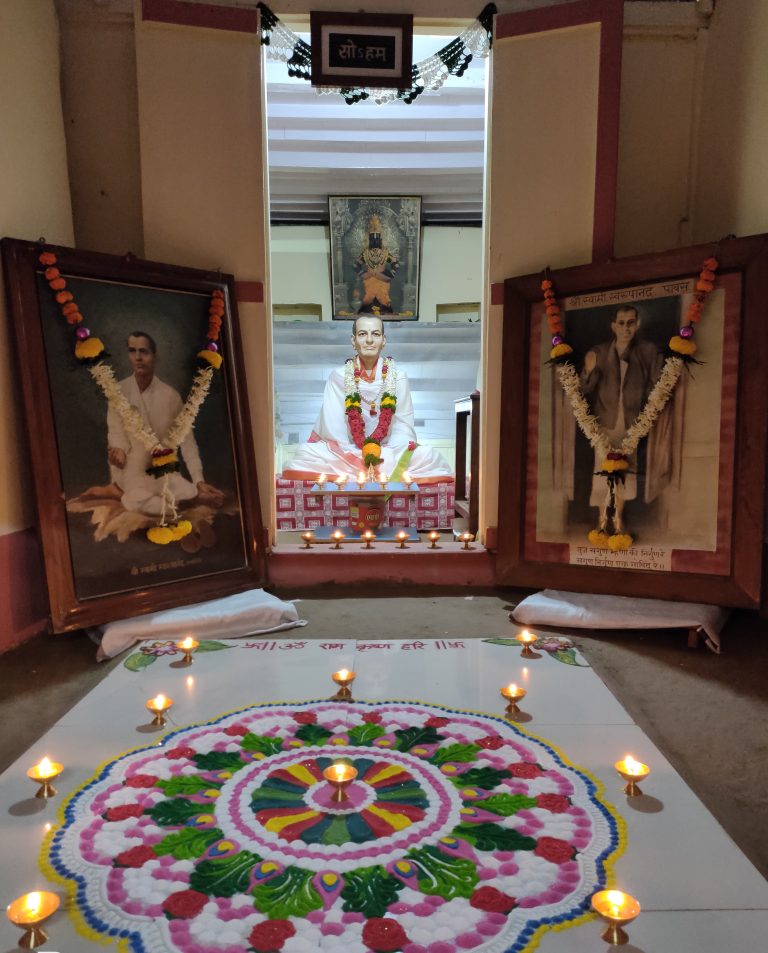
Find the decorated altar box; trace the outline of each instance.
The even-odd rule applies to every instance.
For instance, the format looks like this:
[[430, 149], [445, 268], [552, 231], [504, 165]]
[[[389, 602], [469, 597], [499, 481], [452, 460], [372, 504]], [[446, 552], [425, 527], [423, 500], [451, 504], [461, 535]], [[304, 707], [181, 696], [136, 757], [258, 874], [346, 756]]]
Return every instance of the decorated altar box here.
[[[312, 488], [315, 484], [311, 481], [284, 480], [277, 478], [276, 485], [277, 530], [294, 530], [315, 529], [322, 525], [346, 528], [351, 525], [350, 504], [354, 502], [356, 496], [343, 493], [313, 493]], [[455, 485], [452, 481], [423, 487], [413, 496], [395, 495], [387, 497], [384, 510], [383, 526], [416, 526], [418, 530], [441, 529], [450, 529], [453, 523]]]

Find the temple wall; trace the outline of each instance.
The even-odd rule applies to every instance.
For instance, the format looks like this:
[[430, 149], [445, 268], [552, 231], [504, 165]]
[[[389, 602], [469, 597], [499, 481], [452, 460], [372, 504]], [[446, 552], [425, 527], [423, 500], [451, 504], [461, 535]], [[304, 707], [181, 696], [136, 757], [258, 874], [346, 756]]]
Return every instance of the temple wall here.
[[[57, 23], [52, 0], [5, 0], [0, 6], [0, 90], [0, 107], [0, 235], [21, 238], [45, 237], [50, 243], [73, 244], [72, 220], [59, 83], [59, 52]], [[4, 289], [0, 287], [0, 321], [6, 359], [0, 362], [0, 579], [0, 652], [44, 627], [45, 603], [34, 534], [29, 528], [35, 519], [18, 375]]]
[[[482, 295], [482, 229], [468, 227], [427, 226], [422, 228], [421, 266], [419, 300], [419, 322], [436, 322], [438, 305], [480, 302]], [[273, 305], [303, 304], [321, 306], [322, 321], [332, 320], [330, 242], [328, 227], [319, 225], [299, 226], [272, 226], [271, 233], [271, 293]]]
[[[51, 241], [109, 252], [131, 251], [167, 261], [233, 270], [240, 279], [265, 281], [266, 301], [241, 306], [253, 421], [264, 516], [271, 522], [272, 397], [268, 274], [268, 236], [264, 218], [263, 169], [260, 164], [261, 108], [253, 94], [242, 100], [259, 60], [241, 38], [211, 39], [211, 31], [190, 30], [196, 37], [184, 40], [177, 29], [158, 27], [136, 81], [136, 42], [129, 0], [98, 3], [87, 0], [58, 0], [63, 57], [59, 62], [59, 36], [53, 0], [5, 0], [0, 6], [0, 77], [3, 89], [15, 91], [0, 102], [0, 222], [3, 234]], [[763, 182], [768, 158], [768, 82], [763, 51], [768, 43], [768, 9], [763, 0], [718, 3], [708, 28], [697, 32], [692, 4], [627, 3], [621, 105], [616, 255], [624, 255], [768, 230], [768, 195]], [[0, 650], [34, 630], [36, 581], [24, 587], [15, 576], [22, 551], [29, 555], [33, 515], [14, 362], [0, 365], [0, 578], [11, 581], [0, 596]], [[174, 103], [185, 103], [186, 118], [203, 138], [219, 127], [225, 130], [221, 153], [190, 151], [186, 124], [171, 119]], [[188, 43], [218, 51], [202, 84], [183, 82]], [[484, 472], [484, 526], [495, 525], [498, 475], [488, 465]], [[389, 6], [428, 17], [434, 4], [402, 1]], [[450, 3], [441, 8], [443, 16], [475, 15], [475, 5]], [[328, 0], [313, 9], [358, 10], [353, 0]], [[307, 10], [306, 2], [274, 3], [278, 15]], [[219, 229], [211, 210], [217, 207], [238, 220]], [[498, 366], [488, 364], [486, 392], [498, 390]], [[69, 171], [65, 151], [59, 67], [64, 89]], [[233, 176], [227, 153], [235, 151], [243, 161]], [[670, 25], [669, 17], [682, 17], [686, 7], [690, 23]], [[485, 318], [500, 327], [500, 315], [489, 307]], [[0, 314], [8, 342], [7, 316], [1, 299]], [[525, 5], [508, 1], [498, 5], [504, 11]], [[155, 99], [169, 81], [168, 98]], [[26, 555], [24, 565], [34, 567], [34, 556]], [[489, 435], [499, 419], [489, 416]]]

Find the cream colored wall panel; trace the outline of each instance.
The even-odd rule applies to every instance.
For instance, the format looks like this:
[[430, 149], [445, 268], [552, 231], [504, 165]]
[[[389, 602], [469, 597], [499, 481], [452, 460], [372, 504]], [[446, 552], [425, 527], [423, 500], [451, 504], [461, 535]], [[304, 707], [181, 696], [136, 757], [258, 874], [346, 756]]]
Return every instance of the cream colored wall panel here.
[[[138, 22], [136, 36], [145, 256], [164, 262], [233, 273], [238, 280], [267, 282], [267, 231], [261, 50], [257, 35]], [[267, 527], [273, 525], [271, 500], [274, 494], [271, 327], [264, 304], [250, 303], [239, 306], [250, 408], [263, 519]]]
[[[33, 240], [43, 235], [49, 242], [70, 245], [73, 241], [72, 222], [59, 82], [59, 54], [58, 29], [52, 0], [3, 0], [0, 4], [0, 134], [0, 235]], [[33, 522], [32, 501], [26, 488], [30, 485], [21, 411], [21, 400], [14, 364], [4, 360], [0, 369], [0, 535], [24, 528]], [[10, 334], [2, 280], [0, 276], [0, 325], [6, 342]]]
[[69, 5], [60, 9], [62, 45], [66, 55], [62, 77], [62, 89], [76, 241], [79, 248], [121, 255], [130, 252], [138, 257], [143, 257], [143, 243], [134, 25], [132, 16], [103, 9], [94, 11]]
[[598, 75], [600, 28], [593, 24], [548, 33], [500, 40], [494, 45], [492, 89], [488, 221], [490, 278], [492, 282], [549, 265], [560, 267], [584, 262], [591, 259], [595, 181]]
[[[594, 217], [600, 29], [596, 23], [496, 41], [491, 69], [487, 211], [487, 263], [489, 284], [545, 268], [579, 264], [591, 261]], [[481, 435], [481, 471], [480, 528], [497, 525], [501, 383], [502, 307], [489, 307], [484, 326], [484, 377]]]
[[765, 181], [768, 164], [768, 62], [765, 55], [768, 42], [768, 4], [763, 0], [725, 0], [716, 4], [709, 28], [701, 93], [701, 117], [698, 145], [699, 155], [694, 232], [696, 241], [712, 241], [730, 233], [742, 236], [768, 231], [768, 188]]
[[668, 36], [648, 33], [628, 36], [623, 45], [622, 78], [615, 253], [618, 257], [668, 249], [690, 243], [689, 201], [692, 139], [695, 120], [697, 42], [695, 36]]
[[145, 252], [147, 257], [197, 267], [230, 270], [243, 280], [264, 280], [264, 190], [262, 153], [261, 54], [258, 37], [231, 32], [143, 23], [137, 26], [137, 59]]

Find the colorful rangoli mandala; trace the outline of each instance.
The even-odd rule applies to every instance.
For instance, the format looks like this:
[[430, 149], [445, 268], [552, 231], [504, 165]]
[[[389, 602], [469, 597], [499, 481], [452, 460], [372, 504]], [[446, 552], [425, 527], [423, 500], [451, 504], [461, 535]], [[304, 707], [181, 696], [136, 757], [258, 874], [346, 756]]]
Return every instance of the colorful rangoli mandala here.
[[[541, 929], [562, 928], [585, 915], [591, 894], [606, 885], [606, 865], [618, 848], [617, 821], [598, 797], [593, 781], [563, 760], [551, 747], [500, 719], [411, 703], [345, 704], [322, 702], [301, 706], [276, 705], [256, 707], [168, 735], [163, 744], [119, 757], [67, 803], [63, 826], [53, 835], [49, 851], [50, 873], [71, 885], [80, 924], [92, 933], [120, 938], [133, 953], [370, 953], [481, 953], [522, 953]], [[345, 802], [335, 802], [322, 770], [341, 759], [358, 769]]]

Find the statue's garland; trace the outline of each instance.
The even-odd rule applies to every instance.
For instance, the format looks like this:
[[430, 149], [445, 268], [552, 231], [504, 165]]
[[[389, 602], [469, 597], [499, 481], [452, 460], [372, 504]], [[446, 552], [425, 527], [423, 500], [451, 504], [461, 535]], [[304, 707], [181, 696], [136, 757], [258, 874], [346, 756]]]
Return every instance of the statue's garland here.
[[[619, 525], [616, 515], [616, 485], [624, 482], [629, 466], [629, 459], [650, 431], [672, 396], [685, 363], [693, 361], [697, 348], [694, 338], [694, 327], [701, 319], [706, 297], [713, 290], [718, 261], [711, 257], [704, 261], [695, 286], [695, 291], [679, 333], [670, 339], [661, 373], [638, 416], [629, 427], [620, 445], [614, 447], [590, 409], [573, 362], [574, 350], [566, 341], [561, 312], [551, 279], [546, 278], [541, 282], [548, 328], [552, 336], [550, 362], [567, 397], [577, 424], [595, 452], [604, 456], [597, 474], [607, 478], [608, 496], [606, 508], [607, 521], [589, 532], [588, 539], [593, 546], [617, 551], [629, 549], [634, 538]], [[607, 520], [613, 524], [613, 533], [608, 533]]]
[[[349, 105], [369, 100], [379, 104], [398, 100], [410, 104], [425, 91], [439, 89], [450, 75], [461, 77], [474, 57], [487, 57], [492, 45], [492, 26], [497, 7], [492, 3], [485, 6], [472, 25], [430, 57], [412, 66], [411, 81], [408, 87], [401, 89], [378, 89], [358, 87], [335, 89], [322, 87], [321, 92], [339, 93]], [[289, 76], [309, 81], [311, 77], [312, 48], [283, 24], [264, 2], [256, 4], [260, 12], [261, 43], [266, 47], [269, 59], [286, 61]]]
[[[350, 432], [355, 445], [361, 450], [365, 467], [378, 467], [381, 463], [381, 446], [387, 435], [396, 410], [397, 401], [396, 396], [397, 370], [392, 357], [383, 358], [381, 378], [382, 391], [379, 403], [379, 423], [370, 435], [366, 437], [359, 390], [359, 382], [361, 371], [358, 360], [350, 357], [345, 364], [345, 412]], [[375, 413], [372, 405], [371, 413]]]
[[223, 291], [212, 291], [206, 344], [197, 354], [197, 370], [185, 402], [162, 441], [149, 427], [138, 410], [129, 403], [122, 391], [111, 366], [105, 359], [108, 355], [104, 343], [83, 324], [83, 315], [57, 265], [57, 257], [52, 251], [42, 251], [39, 256], [45, 278], [66, 321], [74, 330], [74, 357], [88, 368], [89, 372], [104, 394], [110, 407], [120, 418], [128, 434], [142, 443], [151, 456], [147, 473], [163, 481], [161, 490], [162, 510], [159, 524], [147, 529], [147, 538], [152, 542], [163, 545], [182, 538], [191, 532], [192, 526], [188, 520], [179, 519], [174, 497], [169, 484], [169, 475], [180, 470], [178, 448], [193, 429], [199, 411], [208, 394], [214, 371], [220, 368], [223, 360], [218, 343], [225, 306]]

